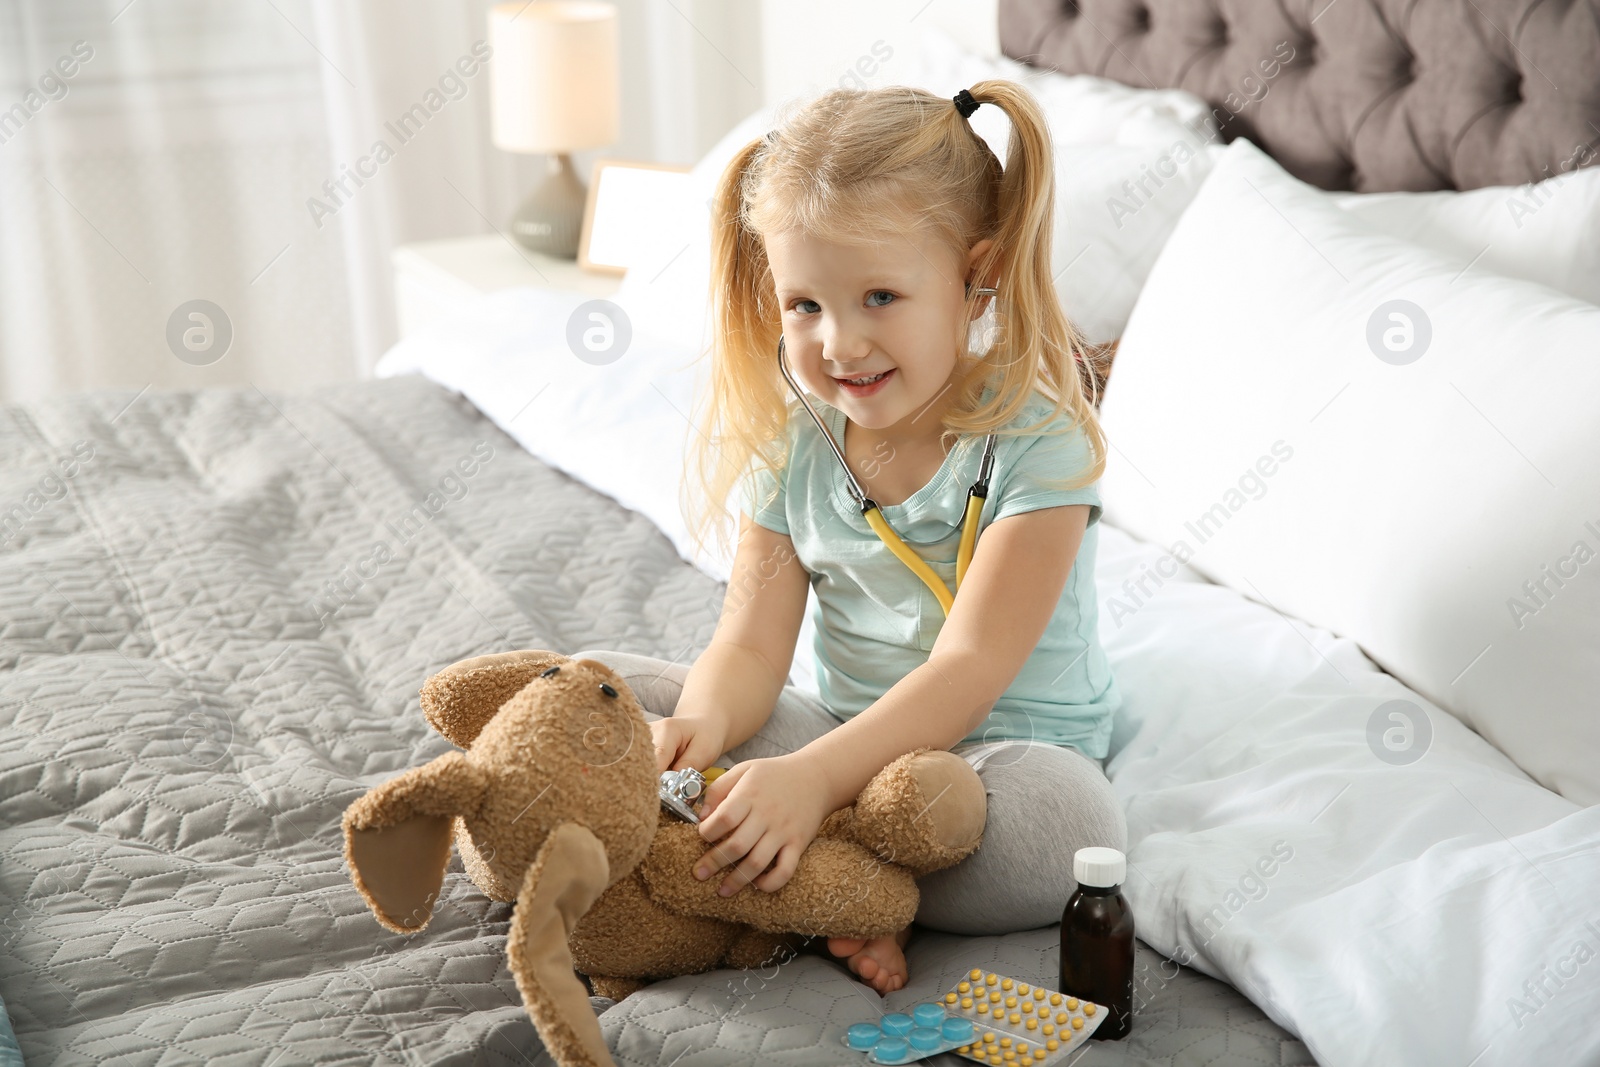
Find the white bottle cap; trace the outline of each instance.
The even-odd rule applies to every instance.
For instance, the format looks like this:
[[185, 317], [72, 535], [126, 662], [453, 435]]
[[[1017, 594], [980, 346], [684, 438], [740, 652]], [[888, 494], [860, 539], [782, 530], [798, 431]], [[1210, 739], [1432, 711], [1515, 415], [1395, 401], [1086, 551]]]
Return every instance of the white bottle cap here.
[[1079, 849], [1074, 855], [1074, 877], [1080, 885], [1102, 888], [1121, 885], [1126, 875], [1126, 858], [1122, 852], [1113, 848], [1096, 846]]

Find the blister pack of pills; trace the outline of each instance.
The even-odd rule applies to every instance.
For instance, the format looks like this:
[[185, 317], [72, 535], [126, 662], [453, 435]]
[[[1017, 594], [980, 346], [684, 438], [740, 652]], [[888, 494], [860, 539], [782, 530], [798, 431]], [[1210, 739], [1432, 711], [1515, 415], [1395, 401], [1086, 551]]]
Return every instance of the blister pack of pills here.
[[954, 989], [944, 994], [940, 1001], [916, 1005], [910, 1014], [892, 1013], [875, 1022], [852, 1024], [843, 1041], [848, 1048], [868, 1053], [868, 1062], [890, 1065], [910, 1063], [946, 1051], [998, 1067], [1056, 1067], [1098, 1027], [1106, 1012], [1101, 1006], [975, 967]]
[[851, 1025], [844, 1039], [845, 1045], [853, 1050], [867, 1052], [869, 1062], [880, 1064], [904, 1064], [972, 1043], [978, 1037], [975, 1025], [965, 1019], [949, 1014], [938, 1003], [928, 1002], [915, 1006], [910, 1014], [894, 1013], [883, 1016], [877, 1023], [865, 1022]]
[[971, 1045], [955, 1049], [959, 1054], [982, 1063], [1020, 1067], [1051, 1067], [1064, 1062], [1071, 1051], [1086, 1041], [1106, 1016], [1106, 1009], [1100, 1005], [974, 967], [956, 987], [942, 996], [942, 1005], [952, 1017], [973, 1021], [977, 1033]]

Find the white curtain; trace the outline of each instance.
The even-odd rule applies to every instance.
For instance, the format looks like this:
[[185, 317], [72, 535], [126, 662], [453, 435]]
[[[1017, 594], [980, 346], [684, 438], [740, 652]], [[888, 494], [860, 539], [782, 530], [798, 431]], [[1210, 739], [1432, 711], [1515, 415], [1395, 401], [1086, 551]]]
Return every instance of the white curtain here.
[[[456, 62], [485, 48], [487, 0], [0, 0], [0, 401], [89, 388], [182, 388], [251, 383], [265, 389], [292, 389], [363, 376], [396, 338], [389, 254], [399, 243], [500, 232], [543, 161], [499, 152], [489, 141], [488, 71], [460, 77]], [[598, 156], [690, 163], [761, 100], [760, 33], [754, 7], [735, 0], [621, 0], [623, 121], [619, 143], [575, 159], [581, 175]], [[228, 350], [170, 340], [169, 325], [194, 329], [187, 305], [200, 299], [216, 306], [232, 334]], [[386, 126], [434, 90], [444, 100], [421, 130], [403, 141]], [[394, 154], [359, 183], [350, 170], [384, 139]]]

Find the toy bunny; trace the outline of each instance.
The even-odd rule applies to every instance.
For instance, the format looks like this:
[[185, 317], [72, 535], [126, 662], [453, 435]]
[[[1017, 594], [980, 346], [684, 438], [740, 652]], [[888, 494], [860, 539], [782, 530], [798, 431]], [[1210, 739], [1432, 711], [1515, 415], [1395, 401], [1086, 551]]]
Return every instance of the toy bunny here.
[[550, 1053], [562, 1067], [599, 1067], [614, 1064], [577, 971], [588, 975], [596, 993], [619, 999], [651, 979], [766, 963], [780, 947], [807, 936], [878, 937], [910, 924], [920, 902], [915, 877], [957, 863], [980, 845], [986, 812], [984, 786], [967, 762], [946, 751], [920, 749], [895, 760], [870, 782], [853, 806], [829, 814], [786, 885], [772, 894], [750, 888], [726, 898], [717, 894], [720, 877], [696, 880], [691, 869], [707, 848], [696, 827], [662, 811], [653, 740], [642, 708], [624, 681], [602, 662], [525, 649], [455, 663], [426, 680], [421, 707], [431, 725], [460, 747], [375, 787], [351, 804], [344, 815], [345, 853], [354, 884], [383, 927], [410, 934], [426, 927], [443, 883], [453, 837], [470, 879], [491, 899], [515, 902], [507, 946], [508, 962], [527, 1009]]

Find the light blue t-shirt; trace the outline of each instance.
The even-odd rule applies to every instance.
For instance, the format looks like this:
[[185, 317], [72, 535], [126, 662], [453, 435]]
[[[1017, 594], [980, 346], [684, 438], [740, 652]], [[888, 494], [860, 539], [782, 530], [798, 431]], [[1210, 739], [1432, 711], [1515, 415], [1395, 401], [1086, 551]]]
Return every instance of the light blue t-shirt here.
[[[873, 532], [850, 495], [843, 470], [809, 414], [795, 401], [790, 401], [787, 432], [789, 459], [780, 482], [758, 464], [743, 483], [743, 510], [764, 527], [788, 535], [817, 595], [814, 650], [819, 696], [841, 722], [865, 710], [908, 673], [927, 660], [945, 616], [934, 594]], [[1113, 717], [1123, 700], [1097, 636], [1098, 615], [1094, 571], [1101, 506], [1095, 483], [1072, 491], [1042, 485], [1043, 478], [1067, 478], [1090, 465], [1092, 453], [1081, 427], [1068, 433], [997, 437], [989, 491], [980, 519], [978, 545], [990, 523], [1012, 515], [1065, 504], [1090, 504], [1088, 525], [1074, 564], [1048, 627], [1016, 678], [985, 719], [965, 740], [1029, 739], [1073, 747], [1096, 759], [1107, 755]], [[968, 490], [977, 476], [984, 439], [979, 435], [959, 439], [931, 481], [902, 503], [879, 506], [888, 523], [952, 590]], [[842, 448], [846, 418], [841, 411], [813, 397], [812, 404]], [[1011, 426], [1037, 424], [1053, 407], [1037, 390]], [[1064, 414], [1050, 424], [1052, 428], [1072, 423]], [[776, 497], [763, 506], [776, 483]]]

